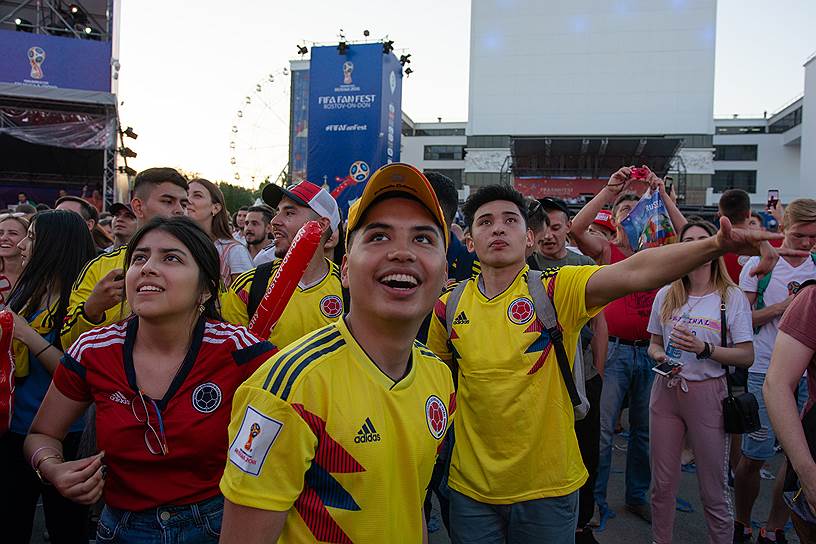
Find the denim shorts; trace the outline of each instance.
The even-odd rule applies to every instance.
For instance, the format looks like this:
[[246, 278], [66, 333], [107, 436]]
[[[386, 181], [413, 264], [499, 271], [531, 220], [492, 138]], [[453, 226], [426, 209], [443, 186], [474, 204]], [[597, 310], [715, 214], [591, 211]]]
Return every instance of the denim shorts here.
[[121, 510], [105, 506], [99, 519], [96, 538], [96, 543], [147, 544], [163, 544], [169, 542], [183, 542], [187, 544], [217, 544], [220, 536], [223, 511], [223, 496], [218, 495], [197, 503], [180, 506], [164, 506], [154, 509], [136, 512]]
[[[763, 395], [763, 386], [766, 374], [753, 373], [749, 372], [747, 382], [747, 391], [754, 394], [758, 403], [761, 428], [755, 432], [743, 435], [742, 442], [742, 454], [749, 459], [757, 461], [764, 461], [772, 458], [775, 454], [775, 446], [776, 438], [768, 414]], [[806, 379], [802, 378], [799, 383], [796, 395], [798, 408], [800, 414], [807, 400], [808, 394]]]

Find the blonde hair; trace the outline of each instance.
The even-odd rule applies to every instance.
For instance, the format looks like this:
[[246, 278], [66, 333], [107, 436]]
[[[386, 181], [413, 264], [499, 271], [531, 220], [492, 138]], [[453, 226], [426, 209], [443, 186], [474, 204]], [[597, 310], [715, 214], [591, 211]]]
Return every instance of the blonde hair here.
[[[670, 284], [660, 310], [660, 317], [662, 322], [669, 322], [674, 313], [688, 302], [689, 279], [687, 275]], [[720, 257], [711, 261], [711, 272], [710, 279], [721, 296], [723, 303], [727, 302], [729, 289], [737, 287], [728, 274], [723, 258]], [[686, 224], [681, 230], [678, 238], [682, 240], [685, 233], [692, 227], [698, 227], [703, 229], [711, 236], [716, 235], [716, 229], [712, 224], [706, 221], [693, 221]]]
[[807, 198], [801, 198], [791, 201], [785, 209], [783, 220], [783, 225], [788, 227], [796, 223], [812, 223], [816, 222], [816, 200]]

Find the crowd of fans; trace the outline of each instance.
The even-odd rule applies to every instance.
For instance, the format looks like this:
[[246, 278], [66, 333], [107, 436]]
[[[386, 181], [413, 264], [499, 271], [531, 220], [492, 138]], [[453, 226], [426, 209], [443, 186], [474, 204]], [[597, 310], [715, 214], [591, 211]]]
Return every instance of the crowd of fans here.
[[[816, 414], [816, 327], [816, 200], [802, 198], [770, 208], [779, 232], [767, 231], [743, 190], [724, 191], [716, 218], [685, 217], [658, 175], [634, 176], [631, 167], [621, 167], [598, 194], [578, 211], [557, 198], [528, 199], [509, 186], [483, 186], [460, 205], [454, 183], [443, 175], [393, 163], [373, 173], [361, 197], [344, 214], [328, 191], [304, 179], [286, 188], [266, 186], [260, 203], [229, 212], [219, 186], [203, 178], [188, 180], [173, 168], [151, 168], [136, 175], [131, 201], [114, 203], [103, 215], [94, 200], [63, 194], [52, 211], [21, 194], [14, 212], [0, 214], [0, 304], [14, 315], [15, 396], [11, 424], [0, 438], [0, 458], [7, 490], [0, 501], [3, 542], [29, 543], [39, 499], [51, 542], [200, 542], [427, 542], [428, 531], [446, 530], [454, 543], [598, 542], [597, 527], [616, 532], [608, 489], [614, 443], [627, 416], [624, 508], [651, 524], [653, 543], [672, 543], [681, 470], [696, 470], [709, 543], [785, 542], [789, 518], [802, 542], [816, 542]], [[316, 220], [324, 235], [269, 337], [261, 338], [248, 327], [300, 228]], [[649, 249], [634, 248], [622, 225], [646, 191], [660, 194], [677, 241]], [[723, 399], [752, 393], [759, 424], [746, 434], [728, 434]], [[768, 519], [756, 532], [751, 519], [763, 472], [780, 448], [788, 458], [775, 476]], [[443, 529], [431, 509], [432, 495], [439, 502]]]

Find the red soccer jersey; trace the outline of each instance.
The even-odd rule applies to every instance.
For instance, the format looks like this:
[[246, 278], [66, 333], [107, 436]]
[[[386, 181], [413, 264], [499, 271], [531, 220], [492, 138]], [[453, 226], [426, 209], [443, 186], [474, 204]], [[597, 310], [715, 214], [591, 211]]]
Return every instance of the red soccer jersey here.
[[[191, 347], [164, 397], [154, 401], [160, 411], [168, 451], [167, 455], [153, 455], [145, 443], [146, 424], [137, 421], [132, 403], [140, 413], [141, 401], [138, 396], [132, 352], [139, 320], [132, 319], [85, 333], [67, 350], [54, 376], [54, 384], [67, 397], [80, 402], [95, 402], [98, 448], [105, 451], [104, 461], [108, 468], [104, 492], [105, 503], [114, 508], [137, 511], [169, 504], [191, 504], [217, 495], [226, 460], [232, 399], [237, 387], [277, 350], [273, 345], [252, 335], [245, 327], [201, 319], [195, 329]], [[152, 427], [160, 431], [158, 417], [149, 398], [145, 394]]]

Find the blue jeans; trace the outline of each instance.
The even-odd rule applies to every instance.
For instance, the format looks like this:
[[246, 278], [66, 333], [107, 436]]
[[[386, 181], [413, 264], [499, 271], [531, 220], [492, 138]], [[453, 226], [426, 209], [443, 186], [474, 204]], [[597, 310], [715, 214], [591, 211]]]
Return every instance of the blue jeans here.
[[194, 504], [179, 506], [164, 506], [150, 510], [135, 512], [121, 510], [105, 506], [99, 519], [96, 542], [100, 544], [105, 543], [130, 544], [162, 544], [173, 543], [196, 544], [217, 544], [220, 536], [223, 511], [223, 497], [219, 495]]
[[504, 505], [487, 504], [477, 501], [451, 489], [450, 494], [450, 530], [452, 544], [537, 544], [541, 542], [574, 543], [577, 524], [579, 491], [560, 497], [545, 498]]
[[649, 401], [654, 374], [651, 370], [654, 363], [647, 354], [647, 346], [629, 346], [610, 339], [609, 352], [604, 371], [604, 380], [600, 403], [601, 423], [599, 465], [595, 491], [596, 502], [602, 511], [608, 508], [606, 497], [612, 458], [612, 447], [615, 427], [625, 396], [629, 395], [629, 438], [627, 452], [625, 487], [625, 503], [633, 505], [647, 504], [651, 477], [649, 451]]
[[[742, 435], [742, 454], [751, 460], [762, 461], [770, 459], [776, 454], [775, 447], [776, 438], [767, 410], [764, 399], [763, 386], [765, 379], [765, 374], [753, 373], [749, 371], [746, 389], [756, 397], [758, 404], [758, 411], [761, 428], [755, 432]], [[807, 379], [801, 378], [796, 393], [798, 410], [800, 414], [808, 398]]]

